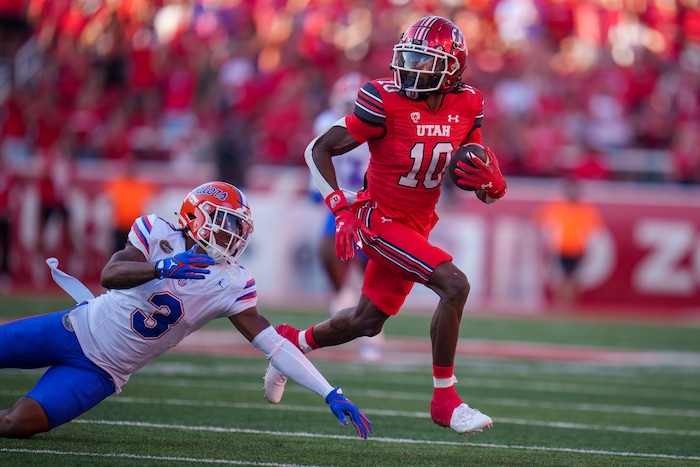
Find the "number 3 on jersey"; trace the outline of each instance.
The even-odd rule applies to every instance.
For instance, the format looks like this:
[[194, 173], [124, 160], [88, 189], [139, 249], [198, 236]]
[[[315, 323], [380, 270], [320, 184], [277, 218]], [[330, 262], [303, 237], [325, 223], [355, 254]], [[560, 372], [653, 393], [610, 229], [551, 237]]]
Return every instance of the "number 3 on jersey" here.
[[[419, 142], [412, 147], [410, 156], [413, 160], [413, 164], [409, 173], [399, 178], [398, 184], [402, 186], [413, 188], [417, 187], [419, 183], [419, 179], [422, 178], [422, 184], [425, 189], [432, 189], [438, 187], [443, 179], [444, 173], [449, 161], [449, 158], [454, 148], [452, 143], [448, 142], [438, 142], [432, 149], [430, 156], [430, 162], [422, 177], [419, 176], [425, 155], [425, 143]], [[440, 171], [436, 173], [437, 167], [441, 167]], [[443, 163], [440, 165], [441, 159]]]
[[138, 335], [147, 340], [156, 339], [163, 335], [180, 320], [184, 313], [182, 302], [176, 297], [168, 293], [159, 293], [152, 296], [149, 301], [156, 309], [150, 314], [140, 309], [134, 310], [131, 315], [131, 324], [132, 328]]

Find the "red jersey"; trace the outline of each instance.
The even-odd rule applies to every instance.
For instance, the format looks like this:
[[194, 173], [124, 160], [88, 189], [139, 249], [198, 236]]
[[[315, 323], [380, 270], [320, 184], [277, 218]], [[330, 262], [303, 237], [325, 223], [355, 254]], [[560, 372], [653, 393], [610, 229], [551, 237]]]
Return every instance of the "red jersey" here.
[[480, 90], [461, 84], [455, 92], [445, 94], [440, 110], [432, 112], [425, 101], [415, 101], [399, 94], [399, 89], [392, 79], [378, 79], [365, 84], [358, 93], [353, 114], [345, 118], [347, 129], [358, 142], [367, 142], [371, 155], [366, 175], [366, 185], [359, 195], [360, 200], [370, 198], [376, 201], [384, 213], [391, 217], [411, 217], [430, 229], [436, 220], [434, 210], [440, 196], [441, 188], [453, 149], [466, 142], [481, 143], [481, 123], [483, 116], [483, 99]]

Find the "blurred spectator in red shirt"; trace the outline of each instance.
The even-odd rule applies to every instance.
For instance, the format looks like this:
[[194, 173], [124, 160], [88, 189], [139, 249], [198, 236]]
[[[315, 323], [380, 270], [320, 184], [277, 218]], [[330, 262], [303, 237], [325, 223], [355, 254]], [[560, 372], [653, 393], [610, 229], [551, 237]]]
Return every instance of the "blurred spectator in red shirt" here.
[[183, 133], [187, 134], [193, 131], [197, 123], [196, 115], [193, 108], [196, 88], [197, 84], [195, 72], [189, 65], [186, 57], [177, 53], [173, 53], [168, 56], [162, 79], [162, 86], [163, 94], [161, 124], [161, 142], [167, 148], [172, 149]]
[[28, 99], [23, 96], [20, 92], [14, 91], [9, 96], [4, 103], [0, 104], [0, 157], [14, 164], [24, 164], [30, 162], [30, 151], [28, 143], [28, 133], [27, 122], [24, 113], [24, 108], [27, 104]]
[[134, 34], [130, 42], [130, 50], [129, 63], [127, 77], [127, 85], [131, 92], [138, 93], [147, 92], [155, 86], [158, 80], [158, 75], [156, 70], [158, 53], [159, 46], [153, 30], [143, 24]]
[[264, 117], [259, 122], [259, 145], [257, 149], [259, 156], [259, 162], [273, 164], [302, 164], [304, 151], [306, 145], [305, 141], [313, 138], [311, 126], [308, 124], [311, 114], [315, 115], [320, 112], [320, 103], [309, 99], [306, 85], [311, 76], [304, 70], [296, 67], [288, 67], [278, 73], [268, 81], [268, 89], [267, 98], [271, 105]]
[[128, 123], [128, 114], [126, 108], [126, 104], [122, 103], [109, 114], [104, 124], [97, 133], [96, 138], [96, 144], [99, 148], [100, 157], [105, 160], [122, 160], [133, 157], [127, 137]]
[[80, 160], [96, 160], [99, 156], [99, 151], [96, 145], [95, 136], [97, 131], [103, 123], [103, 114], [100, 107], [101, 90], [97, 77], [93, 75], [91, 79], [85, 80], [77, 97], [74, 109], [68, 116], [66, 129], [70, 153], [73, 158]]
[[35, 151], [41, 152], [49, 150], [61, 144], [62, 133], [66, 120], [66, 114], [58, 107], [56, 95], [48, 94], [42, 96], [28, 111], [32, 121], [32, 137], [33, 147]]
[[607, 180], [612, 178], [612, 173], [610, 168], [610, 164], [605, 153], [598, 148], [584, 142], [577, 150], [575, 161], [571, 168], [569, 176], [574, 179], [581, 180]]
[[39, 223], [38, 230], [39, 234], [36, 259], [37, 263], [34, 267], [35, 279], [43, 280], [46, 266], [43, 260], [54, 255], [61, 260], [71, 259], [77, 248], [76, 237], [71, 234], [71, 214], [66, 197], [69, 193], [69, 189], [75, 170], [70, 160], [62, 153], [58, 151], [49, 151], [44, 153], [39, 161], [38, 187], [40, 199]]
[[5, 165], [1, 158], [0, 160], [0, 294], [6, 294], [10, 292], [12, 284], [12, 270], [10, 261], [12, 249], [12, 220], [13, 216], [11, 204], [12, 196], [12, 191], [14, 186], [15, 178], [12, 172]]
[[700, 123], [696, 120], [687, 120], [679, 123], [674, 134], [672, 145], [672, 177], [671, 181], [687, 184], [700, 184]]

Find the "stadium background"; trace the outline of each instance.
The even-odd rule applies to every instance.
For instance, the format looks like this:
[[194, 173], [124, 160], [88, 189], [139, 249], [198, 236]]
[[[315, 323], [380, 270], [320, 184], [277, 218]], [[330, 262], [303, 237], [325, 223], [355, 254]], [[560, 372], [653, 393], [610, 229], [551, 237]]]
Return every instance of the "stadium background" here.
[[[466, 81], [482, 90], [486, 98], [485, 140], [499, 156], [512, 186], [506, 201], [486, 208], [470, 196], [451, 190], [442, 202], [434, 240], [447, 248], [472, 279], [471, 311], [486, 308], [522, 313], [547, 311], [546, 271], [532, 221], [534, 207], [557, 195], [562, 177], [583, 179], [584, 193], [602, 211], [608, 230], [586, 260], [583, 276], [586, 289], [578, 312], [650, 312], [697, 317], [700, 307], [700, 1], [578, 1], [232, 1], [1, 1], [0, 111], [2, 164], [2, 214], [9, 222], [11, 235], [10, 272], [2, 278], [2, 292], [55, 291], [43, 258], [57, 256], [63, 268], [99, 290], [98, 273], [113, 249], [114, 213], [106, 188], [109, 181], [122, 174], [146, 180], [157, 188], [142, 208], [170, 219], [187, 189], [217, 177], [243, 187], [250, 196], [257, 233], [242, 261], [256, 274], [263, 304], [324, 308], [328, 289], [313, 251], [324, 209], [308, 197], [309, 182], [302, 155], [316, 115], [324, 108], [331, 83], [344, 72], [359, 69], [373, 77], [387, 76], [392, 46], [405, 26], [427, 13], [450, 17], [464, 30], [470, 49]], [[434, 296], [416, 289], [409, 306], [427, 310]], [[60, 228], [66, 218], [69, 232]]]

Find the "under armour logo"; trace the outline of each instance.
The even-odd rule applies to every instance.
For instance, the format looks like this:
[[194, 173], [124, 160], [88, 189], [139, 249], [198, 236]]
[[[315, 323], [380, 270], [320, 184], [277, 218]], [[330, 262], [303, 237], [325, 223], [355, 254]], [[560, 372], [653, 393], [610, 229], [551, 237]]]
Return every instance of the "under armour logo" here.
[[459, 121], [459, 115], [455, 115], [449, 114], [448, 117], [448, 122], [451, 123], [453, 122], [458, 123]]
[[393, 220], [393, 219], [382, 216], [381, 218], [381, 222], [383, 223], [392, 222]]
[[482, 190], [493, 187], [493, 184], [494, 183], [490, 182], [486, 184], [482, 184], [481, 187]]

